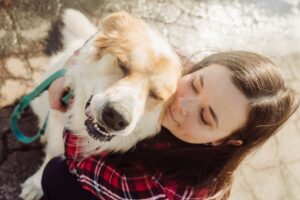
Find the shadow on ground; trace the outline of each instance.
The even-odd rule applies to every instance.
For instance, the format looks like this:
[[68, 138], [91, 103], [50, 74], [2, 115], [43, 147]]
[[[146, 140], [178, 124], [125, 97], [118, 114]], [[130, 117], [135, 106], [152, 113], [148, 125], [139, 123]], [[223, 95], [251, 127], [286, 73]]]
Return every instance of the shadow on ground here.
[[[14, 106], [9, 106], [0, 109], [0, 183], [2, 183], [0, 186], [0, 200], [18, 200], [21, 189], [19, 184], [23, 182], [38, 169], [42, 162], [43, 155], [42, 151], [42, 147], [41, 143], [37, 141], [31, 144], [23, 144], [17, 140], [10, 130], [9, 123], [9, 118]], [[29, 108], [24, 113], [20, 122], [21, 130], [25, 133], [33, 133], [36, 131], [37, 123], [37, 119]]]

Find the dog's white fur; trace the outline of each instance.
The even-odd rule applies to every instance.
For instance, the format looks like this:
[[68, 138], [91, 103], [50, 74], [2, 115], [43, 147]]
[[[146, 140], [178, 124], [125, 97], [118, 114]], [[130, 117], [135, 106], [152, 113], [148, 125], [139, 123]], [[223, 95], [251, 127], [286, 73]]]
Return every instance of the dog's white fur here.
[[[84, 155], [86, 156], [103, 151], [118, 151], [123, 152], [134, 146], [137, 142], [158, 132], [160, 121], [164, 107], [176, 88], [177, 79], [181, 76], [181, 68], [179, 59], [169, 46], [159, 35], [140, 20], [123, 12], [110, 15], [99, 26], [99, 31], [87, 18], [77, 11], [69, 9], [64, 12], [63, 17], [64, 26], [62, 30], [64, 50], [52, 58], [45, 77], [62, 67], [67, 67], [66, 86], [74, 89], [75, 99], [73, 106], [66, 114], [51, 109], [48, 103], [48, 94], [46, 93], [32, 103], [32, 108], [42, 122], [49, 110], [50, 114], [48, 126], [45, 134], [42, 139], [47, 144], [45, 148], [46, 155], [43, 165], [35, 174], [26, 180], [22, 187], [21, 198], [27, 200], [38, 199], [42, 196], [41, 181], [42, 172], [47, 162], [52, 158], [63, 153], [62, 131], [66, 126], [84, 139]], [[117, 131], [109, 130], [115, 136], [108, 142], [100, 142], [90, 137], [83, 124], [87, 118], [85, 114], [85, 106], [91, 94], [93, 96], [90, 109], [93, 116], [101, 121], [101, 113], [108, 102], [115, 102], [130, 115], [130, 123], [125, 129]], [[124, 74], [120, 67], [121, 61], [131, 73]], [[80, 55], [72, 56], [76, 49], [80, 49]], [[154, 94], [155, 98], [149, 97], [149, 93]]]

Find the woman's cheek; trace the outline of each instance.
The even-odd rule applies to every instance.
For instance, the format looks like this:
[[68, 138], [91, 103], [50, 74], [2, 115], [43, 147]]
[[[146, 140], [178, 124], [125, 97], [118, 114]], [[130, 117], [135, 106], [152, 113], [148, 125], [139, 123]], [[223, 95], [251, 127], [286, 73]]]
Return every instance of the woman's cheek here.
[[187, 133], [189, 135], [193, 135], [195, 131], [195, 125], [192, 123], [188, 121], [187, 121], [183, 123], [183, 127], [182, 128], [186, 134]]

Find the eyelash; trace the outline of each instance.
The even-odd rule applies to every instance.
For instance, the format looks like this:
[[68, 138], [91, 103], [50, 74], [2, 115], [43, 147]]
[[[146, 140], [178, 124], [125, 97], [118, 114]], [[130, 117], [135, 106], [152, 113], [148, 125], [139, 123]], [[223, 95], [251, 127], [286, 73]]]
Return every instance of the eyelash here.
[[130, 72], [129, 71], [122, 62], [118, 59], [119, 68], [120, 68], [122, 72], [126, 75]]
[[[205, 120], [203, 116], [204, 111], [203, 107], [200, 111], [199, 115], [201, 120], [204, 124], [209, 126], [209, 125]], [[197, 94], [198, 94], [197, 88], [196, 88], [194, 84], [193, 84], [195, 79], [194, 78], [191, 82], [191, 86], [193, 91]]]
[[205, 125], [209, 125], [205, 120], [203, 115], [204, 111], [203, 107], [200, 111], [200, 117], [202, 121]]
[[198, 93], [197, 88], [196, 88], [194, 84], [193, 84], [195, 79], [194, 78], [191, 82], [191, 86], [193, 90], [197, 95]]
[[152, 91], [150, 91], [149, 94], [149, 96], [157, 100], [161, 100], [159, 101], [163, 100], [161, 97], [157, 96], [157, 94]]

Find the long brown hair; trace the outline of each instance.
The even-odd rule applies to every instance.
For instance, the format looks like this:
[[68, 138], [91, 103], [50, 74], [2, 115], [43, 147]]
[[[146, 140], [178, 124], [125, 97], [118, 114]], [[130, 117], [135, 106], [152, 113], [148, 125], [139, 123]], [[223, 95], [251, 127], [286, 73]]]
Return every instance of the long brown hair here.
[[[178, 140], [171, 134], [166, 129], [162, 128], [161, 133], [153, 138], [145, 140], [137, 144], [135, 148], [128, 152], [124, 155], [119, 157], [118, 164], [126, 166], [131, 162], [143, 167], [151, 173], [162, 172], [165, 178], [169, 178], [176, 181], [180, 184], [209, 189], [209, 196], [215, 199], [225, 199], [229, 196], [233, 178], [233, 173], [244, 159], [248, 155], [255, 149], [260, 146], [277, 131], [296, 110], [299, 104], [297, 98], [296, 92], [286, 86], [282, 77], [272, 61], [265, 57], [258, 54], [244, 51], [231, 51], [227, 52], [217, 53], [207, 57], [198, 63], [191, 69], [190, 73], [213, 64], [219, 64], [228, 68], [231, 73], [231, 79], [235, 85], [249, 100], [247, 121], [243, 127], [236, 130], [228, 137], [223, 139], [223, 143], [217, 146], [198, 144], [189, 144]], [[176, 144], [167, 150], [161, 151], [150, 147], [162, 141], [169, 142]], [[234, 139], [242, 140], [243, 144], [239, 146], [230, 145], [225, 142]]]
[[230, 155], [222, 170], [218, 176], [218, 181], [213, 192], [214, 193], [226, 188], [226, 186], [231, 185], [232, 179], [232, 174], [245, 157], [255, 149], [265, 143], [274, 133], [278, 131], [287, 120], [296, 110], [299, 105], [299, 102], [296, 98], [296, 92], [286, 86], [279, 70], [271, 60], [265, 57], [255, 53], [243, 51], [233, 51], [229, 52], [217, 53], [206, 58], [194, 66], [191, 72], [214, 63], [222, 65], [228, 68], [231, 72], [231, 77], [234, 84], [249, 100], [248, 111], [248, 117], [247, 121], [243, 127], [233, 132], [229, 137], [224, 139], [223, 147], [228, 140], [235, 139], [242, 140], [243, 144], [236, 148], [235, 147], [233, 152], [229, 152]]

